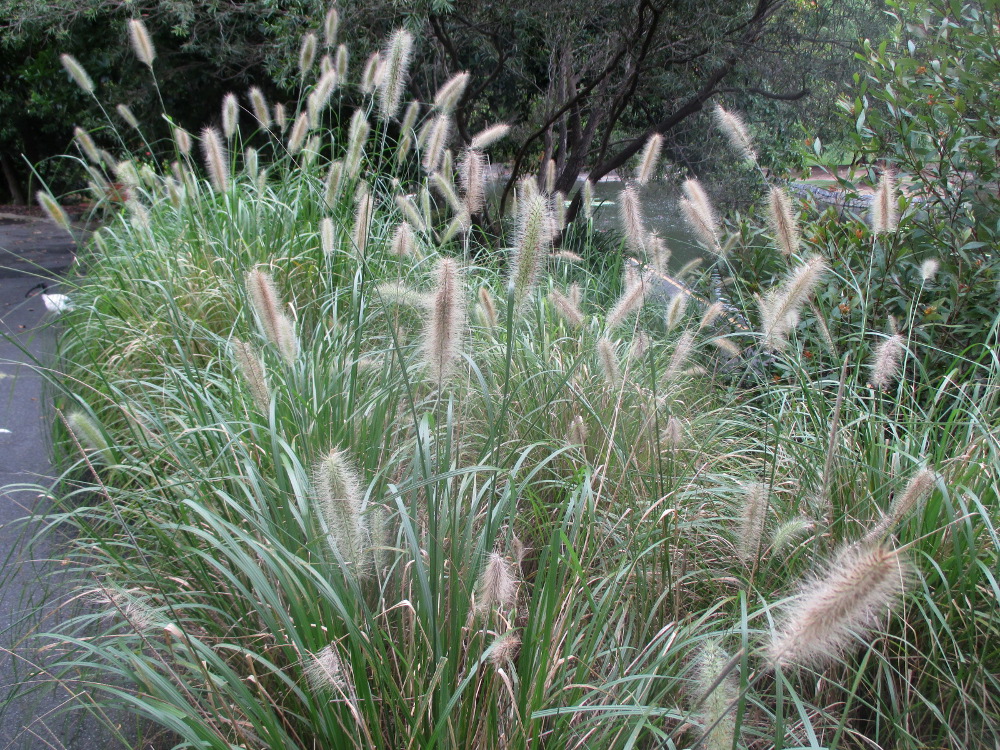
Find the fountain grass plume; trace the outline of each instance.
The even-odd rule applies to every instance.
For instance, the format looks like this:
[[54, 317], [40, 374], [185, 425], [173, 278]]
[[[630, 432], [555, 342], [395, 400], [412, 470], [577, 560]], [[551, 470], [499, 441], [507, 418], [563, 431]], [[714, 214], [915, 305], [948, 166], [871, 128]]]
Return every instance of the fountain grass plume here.
[[611, 387], [616, 388], [620, 387], [623, 382], [623, 375], [621, 370], [615, 345], [611, 340], [605, 337], [601, 337], [598, 341], [596, 346], [600, 367], [605, 380]]
[[695, 696], [699, 708], [697, 718], [705, 733], [700, 745], [707, 750], [732, 750], [737, 728], [735, 718], [732, 714], [737, 702], [739, 690], [734, 674], [730, 673], [719, 680], [731, 661], [730, 655], [720, 646], [717, 640], [711, 639], [705, 642], [696, 663], [697, 689]]
[[779, 249], [786, 258], [790, 258], [796, 253], [799, 243], [799, 232], [797, 218], [792, 209], [791, 203], [784, 189], [772, 186], [769, 197], [769, 223]]
[[337, 200], [339, 195], [344, 173], [344, 163], [340, 160], [335, 160], [330, 162], [325, 181], [324, 201], [329, 208], [334, 208], [337, 204]]
[[384, 302], [413, 308], [421, 310], [429, 310], [434, 300], [433, 295], [423, 294], [398, 282], [387, 282], [376, 285], [377, 298]]
[[374, 209], [374, 202], [371, 192], [365, 183], [359, 183], [355, 193], [355, 200], [356, 204], [352, 238], [355, 253], [360, 258], [365, 256], [369, 238]]
[[238, 127], [239, 111], [239, 103], [235, 93], [230, 92], [225, 95], [222, 105], [222, 132], [227, 140], [231, 140], [235, 135]]
[[408, 71], [413, 52], [414, 36], [405, 29], [397, 29], [389, 39], [385, 53], [385, 72], [378, 86], [379, 106], [380, 117], [384, 120], [389, 120], [395, 117], [398, 112], [408, 76]]
[[395, 231], [393, 237], [390, 250], [391, 254], [399, 258], [407, 257], [412, 255], [414, 251], [414, 244], [413, 229], [409, 222], [404, 220], [400, 222]]
[[550, 303], [562, 319], [571, 327], [576, 328], [582, 326], [585, 320], [584, 316], [578, 305], [574, 304], [572, 300], [567, 297], [557, 290], [552, 289], [547, 296]]
[[717, 319], [725, 312], [725, 306], [720, 302], [716, 301], [706, 308], [699, 322], [698, 330], [701, 330], [714, 324]]
[[410, 135], [419, 116], [421, 103], [413, 99], [407, 106], [400, 124], [400, 133], [404, 136]]
[[738, 553], [741, 560], [748, 565], [758, 557], [765, 529], [769, 502], [769, 492], [767, 486], [761, 482], [748, 482], [743, 486], [741, 517], [738, 539]]
[[71, 224], [69, 219], [62, 207], [50, 194], [43, 190], [35, 192], [37, 201], [48, 217], [63, 229], [69, 232], [71, 231]]
[[379, 51], [375, 51], [368, 58], [365, 65], [362, 70], [360, 85], [361, 92], [365, 94], [373, 94], [378, 87], [384, 76], [384, 65], [382, 57]]
[[335, 69], [342, 80], [346, 80], [348, 75], [350, 55], [347, 45], [342, 43], [338, 45], [334, 60]]
[[513, 286], [515, 303], [519, 308], [523, 307], [534, 289], [543, 261], [547, 254], [552, 238], [551, 225], [552, 221], [548, 206], [548, 202], [543, 195], [536, 192], [522, 199], [519, 206], [518, 236], [510, 266], [510, 282]]
[[270, 129], [272, 122], [271, 112], [264, 95], [260, 88], [254, 86], [249, 89], [248, 96], [253, 114], [262, 129], [266, 130]]
[[665, 320], [667, 329], [671, 331], [675, 329], [684, 318], [686, 310], [688, 298], [686, 294], [681, 293], [674, 296], [669, 303]]
[[321, 76], [331, 72], [336, 72], [336, 68], [333, 57], [329, 54], [323, 54], [320, 58], [320, 64], [319, 62]]
[[294, 155], [298, 154], [302, 149], [310, 124], [308, 110], [300, 112], [291, 129], [288, 140], [287, 147], [289, 154]]
[[705, 246], [714, 252], [721, 255], [721, 248], [718, 231], [718, 221], [710, 201], [699, 181], [695, 178], [689, 178], [683, 183], [682, 187], [686, 197], [682, 198], [679, 204], [685, 219]]
[[118, 104], [116, 107], [116, 111], [125, 123], [138, 132], [140, 129], [140, 124], [134, 114], [128, 106], [124, 104]]
[[249, 344], [238, 339], [234, 339], [231, 344], [233, 355], [245, 379], [252, 398], [258, 409], [263, 414], [267, 414], [270, 407], [271, 394], [265, 376], [265, 367], [257, 351]]
[[419, 231], [423, 232], [427, 232], [427, 226], [424, 220], [423, 216], [410, 196], [397, 193], [394, 198], [398, 207], [403, 213], [410, 225]]
[[903, 351], [903, 338], [899, 333], [895, 333], [882, 339], [875, 348], [869, 364], [870, 374], [870, 381], [873, 387], [880, 390], [886, 389], [899, 378], [900, 368]]
[[315, 691], [320, 693], [333, 692], [338, 695], [351, 695], [348, 680], [348, 672], [335, 644], [330, 644], [319, 651], [308, 656], [303, 663], [303, 673], [311, 688]]
[[663, 274], [667, 274], [670, 257], [673, 253], [663, 238], [659, 237], [655, 232], [651, 232], [646, 237], [644, 246], [648, 260], [656, 271]]
[[292, 365], [298, 353], [298, 345], [292, 322], [282, 310], [273, 280], [269, 274], [258, 269], [247, 272], [246, 285], [252, 306], [264, 335], [276, 348], [287, 363]]
[[641, 204], [638, 192], [631, 183], [623, 189], [619, 197], [619, 213], [627, 244], [630, 250], [641, 255], [645, 255], [645, 243], [646, 235], [643, 221]]
[[875, 543], [879, 541], [907, 516], [934, 491], [939, 477], [934, 471], [922, 467], [910, 480], [902, 493], [897, 493], [888, 511], [881, 520], [864, 538], [863, 543]]
[[182, 127], [176, 126], [173, 129], [173, 138], [178, 151], [185, 156], [189, 156], [192, 150], [193, 146], [191, 134]]
[[783, 350], [787, 344], [788, 333], [797, 324], [799, 312], [803, 304], [808, 300], [827, 269], [827, 264], [821, 256], [815, 255], [790, 272], [783, 282], [770, 290], [759, 302], [761, 316], [764, 347], [774, 350]]
[[137, 18], [133, 18], [128, 21], [127, 28], [132, 48], [140, 62], [141, 62], [151, 69], [156, 56], [156, 52], [147, 29], [142, 20]]
[[568, 446], [583, 448], [587, 446], [588, 431], [586, 423], [582, 415], [577, 414], [571, 419], [567, 434], [566, 442]]
[[626, 285], [621, 295], [607, 315], [605, 323], [605, 330], [610, 333], [620, 326], [630, 314], [640, 309], [645, 302], [646, 294], [646, 285], [640, 276], [632, 285]]
[[350, 121], [348, 135], [348, 143], [344, 160], [346, 173], [353, 179], [360, 174], [362, 161], [364, 156], [364, 147], [370, 132], [370, 126], [365, 111], [359, 107], [353, 114]]
[[362, 578], [368, 568], [366, 556], [366, 527], [362, 513], [363, 494], [358, 476], [349, 457], [345, 451], [333, 449], [314, 466], [312, 479], [317, 512], [325, 523], [331, 547], [336, 551], [352, 573]]
[[331, 217], [324, 217], [320, 223], [320, 231], [321, 247], [325, 256], [330, 256], [334, 253], [336, 246], [336, 233], [334, 223]]
[[465, 324], [465, 308], [464, 291], [461, 284], [458, 262], [450, 258], [442, 258], [438, 263], [436, 275], [437, 281], [431, 305], [427, 315], [424, 329], [423, 348], [424, 361], [431, 379], [440, 387], [445, 382], [452, 371], [460, 350]]
[[845, 652], [853, 641], [866, 636], [898, 602], [911, 576], [909, 565], [894, 551], [880, 545], [862, 544], [843, 547], [825, 571], [802, 582], [799, 592], [788, 606], [766, 650], [769, 661], [776, 666], [819, 666]]
[[494, 329], [499, 323], [499, 319], [495, 303], [492, 295], [486, 286], [481, 286], [478, 293], [479, 301], [479, 308], [481, 312], [482, 322], [487, 326]]
[[323, 26], [324, 38], [324, 44], [327, 49], [332, 48], [337, 44], [337, 40], [340, 22], [339, 10], [335, 6], [331, 6], [326, 13]]
[[439, 172], [435, 172], [430, 177], [430, 183], [441, 195], [456, 214], [462, 213], [465, 209], [465, 203], [460, 200], [453, 184], [446, 176]]
[[94, 84], [91, 78], [83, 66], [70, 54], [62, 53], [60, 57], [61, 64], [77, 85], [87, 94], [93, 95], [95, 90]]
[[675, 416], [671, 415], [661, 433], [660, 439], [663, 447], [670, 451], [675, 451], [683, 444], [684, 427], [683, 422]]
[[73, 436], [84, 450], [94, 453], [102, 453], [110, 448], [102, 427], [90, 414], [78, 409], [69, 412], [66, 416], [66, 424]]
[[447, 113], [442, 113], [429, 123], [424, 148], [424, 153], [422, 164], [426, 172], [431, 173], [438, 171], [443, 154], [451, 134], [451, 119]]
[[636, 181], [638, 185], [644, 186], [654, 179], [662, 148], [663, 142], [663, 136], [658, 133], [654, 133], [647, 140], [642, 153], [637, 174]]
[[308, 32], [303, 35], [298, 58], [298, 66], [300, 77], [304, 79], [308, 75], [312, 68], [315, 61], [318, 41], [315, 32]]
[[497, 552], [492, 552], [488, 557], [484, 568], [479, 577], [477, 584], [476, 610], [481, 614], [486, 614], [495, 609], [506, 610], [514, 605], [517, 595], [518, 583], [513, 573], [512, 567], [505, 557]]
[[934, 279], [940, 267], [940, 262], [934, 258], [928, 258], [923, 261], [921, 265], [921, 278], [923, 283], [926, 284], [931, 283]]
[[228, 157], [219, 133], [214, 127], [208, 126], [201, 131], [201, 144], [209, 178], [214, 189], [218, 192], [226, 192], [229, 187], [229, 170]]
[[280, 103], [276, 103], [273, 108], [274, 123], [279, 133], [283, 134], [287, 126], [287, 112], [285, 106]]
[[459, 165], [459, 171], [466, 210], [471, 216], [481, 212], [485, 203], [484, 179], [485, 169], [485, 158], [481, 152], [475, 149], [470, 148], [465, 151]]
[[322, 74], [314, 89], [308, 96], [307, 105], [311, 127], [316, 128], [320, 127], [322, 114], [339, 82], [339, 76], [335, 70], [331, 70]]
[[694, 344], [694, 332], [689, 330], [682, 333], [675, 344], [674, 350], [664, 373], [664, 380], [668, 383], [683, 374], [684, 368], [691, 354]]
[[896, 196], [896, 179], [889, 169], [885, 169], [882, 174], [880, 180], [873, 196], [871, 212], [872, 231], [877, 234], [894, 232], [898, 225], [898, 214]]
[[79, 127], [74, 127], [74, 138], [85, 157], [90, 160], [93, 164], [100, 165], [102, 160], [98, 148], [89, 133], [85, 130]]
[[541, 186], [546, 194], [550, 195], [554, 192], [556, 177], [556, 163], [554, 159], [550, 158], [545, 161], [543, 173], [541, 177]]
[[496, 124], [482, 130], [473, 136], [469, 144], [469, 149], [484, 150], [488, 148], [505, 137], [510, 132], [510, 126], [507, 124]]
[[498, 668], [502, 668], [513, 665], [519, 653], [521, 646], [521, 639], [515, 630], [511, 630], [500, 636], [495, 640], [489, 650], [488, 660], [491, 665]]
[[757, 157], [753, 144], [753, 140], [745, 123], [741, 117], [735, 113], [727, 111], [720, 105], [716, 104], [714, 111], [714, 116], [719, 127], [723, 132], [734, 149], [748, 161], [757, 162]]
[[459, 72], [446, 81], [439, 89], [435, 96], [434, 103], [434, 107], [439, 110], [442, 114], [450, 114], [455, 108], [458, 102], [464, 93], [467, 86], [471, 78], [469, 72]]

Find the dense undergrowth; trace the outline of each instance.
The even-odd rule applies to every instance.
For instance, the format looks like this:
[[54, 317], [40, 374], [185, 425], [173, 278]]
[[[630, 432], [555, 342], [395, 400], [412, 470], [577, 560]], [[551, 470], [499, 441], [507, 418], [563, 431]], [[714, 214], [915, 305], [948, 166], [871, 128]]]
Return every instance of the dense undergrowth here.
[[[554, 247], [564, 197], [547, 193], [544, 177], [522, 184], [500, 256], [480, 245], [474, 231], [485, 146], [463, 150], [456, 188], [447, 141], [450, 91], [400, 124], [393, 73], [400, 35], [356, 86], [335, 72], [336, 88], [310, 99], [326, 83], [304, 88], [302, 115], [285, 133], [258, 100], [254, 122], [229, 104], [223, 132], [203, 132], [208, 180], [182, 132], [168, 169], [96, 157], [94, 180], [112, 175], [125, 202], [82, 256], [51, 379], [62, 477], [49, 527], [73, 529], [64, 555], [88, 607], [43, 638], [55, 672], [78, 687], [83, 705], [122, 705], [164, 728], [179, 747], [754, 747], [986, 747], [998, 741], [998, 521], [995, 358], [955, 359], [962, 380], [926, 376], [919, 339], [884, 332], [881, 320], [829, 327], [836, 299], [811, 293], [820, 280], [865, 290], [867, 282], [778, 231], [728, 242], [689, 183], [686, 208], [709, 249], [734, 255], [717, 261], [736, 299], [746, 293], [748, 328], [727, 308], [664, 299], [649, 271], [612, 279]], [[669, 263], [635, 204], [622, 242], [660, 271]], [[588, 231], [570, 228], [566, 240], [586, 245]]]

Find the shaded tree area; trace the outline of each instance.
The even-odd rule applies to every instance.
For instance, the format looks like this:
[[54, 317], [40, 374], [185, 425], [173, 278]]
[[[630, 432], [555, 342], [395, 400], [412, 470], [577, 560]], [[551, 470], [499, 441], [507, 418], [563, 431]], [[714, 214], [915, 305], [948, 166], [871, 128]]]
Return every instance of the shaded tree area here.
[[[434, 0], [405, 3], [340, 2], [342, 35], [354, 50], [375, 49], [393, 28], [405, 24], [418, 35], [418, 51], [410, 93], [424, 101], [454, 72], [467, 69], [473, 77], [456, 112], [458, 141], [467, 142], [480, 126], [503, 120], [515, 126], [502, 157], [512, 166], [505, 197], [519, 178], [553, 159], [556, 170], [556, 189], [568, 193], [584, 170], [596, 179], [627, 166], [651, 133], [663, 133], [669, 159], [692, 171], [711, 153], [706, 121], [696, 116], [716, 99], [743, 111], [775, 137], [760, 139], [774, 164], [785, 159], [799, 119], [828, 123], [834, 93], [842, 91], [852, 71], [851, 57], [860, 37], [879, 38], [886, 29], [881, 0], [821, 3], [804, 0], [713, 0], [709, 1], [619, 0], [584, 5], [577, 2]], [[24, 197], [31, 163], [41, 163], [40, 173], [62, 187], [59, 162], [44, 160], [67, 149], [74, 124], [92, 131], [100, 141], [104, 121], [99, 108], [67, 79], [59, 64], [59, 54], [67, 51], [80, 59], [98, 82], [100, 100], [109, 108], [120, 102], [132, 107], [149, 142], [167, 134], [156, 89], [127, 47], [126, 19], [140, 16], [152, 33], [158, 52], [155, 70], [165, 109], [190, 131], [216, 119], [221, 95], [259, 84], [272, 99], [293, 98], [299, 93], [294, 61], [303, 32], [319, 27], [328, 4], [322, 0], [252, 0], [240, 3], [148, 0], [128, 3], [103, 0], [0, 0], [0, 101], [0, 147], [9, 197]], [[136, 133], [134, 149], [146, 146]]]

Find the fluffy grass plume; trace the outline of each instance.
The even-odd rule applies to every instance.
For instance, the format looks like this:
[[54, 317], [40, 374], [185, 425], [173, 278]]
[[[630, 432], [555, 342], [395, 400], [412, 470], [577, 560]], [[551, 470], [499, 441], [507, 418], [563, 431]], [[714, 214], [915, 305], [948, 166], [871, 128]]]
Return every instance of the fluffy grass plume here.
[[383, 79], [384, 75], [383, 59], [379, 51], [375, 51], [369, 57], [363, 69], [361, 78], [360, 87], [363, 94], [372, 94]]
[[371, 192], [363, 182], [356, 189], [356, 204], [352, 238], [355, 251], [358, 257], [364, 257], [367, 248], [374, 208], [374, 202]]
[[130, 126], [133, 130], [140, 131], [140, 126], [138, 120], [127, 105], [123, 104], [116, 105], [117, 112], [124, 122]]
[[208, 126], [202, 130], [201, 137], [202, 150], [211, 184], [217, 192], [226, 192], [229, 187], [229, 165], [226, 151], [219, 133], [215, 128]]
[[934, 258], [928, 258], [923, 261], [921, 265], [921, 278], [923, 283], [926, 284], [931, 283], [934, 279], [940, 267], [940, 264], [938, 260]]
[[784, 189], [777, 187], [772, 187], [769, 195], [768, 216], [770, 226], [779, 249], [785, 257], [791, 257], [796, 253], [799, 243], [798, 221], [792, 209], [791, 203]]
[[491, 328], [495, 328], [499, 323], [499, 319], [495, 303], [492, 295], [487, 287], [481, 286], [478, 293], [479, 301], [479, 307], [484, 324]]
[[235, 135], [238, 127], [239, 111], [239, 103], [236, 94], [230, 92], [225, 95], [222, 106], [222, 131], [227, 140], [231, 140]]
[[842, 549], [824, 572], [803, 582], [800, 591], [787, 609], [767, 648], [767, 655], [773, 665], [819, 666], [845, 652], [855, 639], [865, 637], [900, 599], [909, 578], [909, 567], [896, 552], [879, 545], [852, 545]]
[[868, 541], [877, 541], [896, 526], [933, 492], [939, 476], [930, 469], [922, 468], [910, 479], [902, 493], [898, 493], [894, 499], [888, 511], [880, 522], [864, 538]]
[[73, 436], [83, 449], [90, 452], [100, 453], [110, 448], [101, 425], [88, 414], [80, 410], [73, 410], [66, 415], [66, 423]]
[[289, 154], [293, 155], [297, 154], [301, 151], [308, 133], [310, 123], [308, 111], [302, 111], [297, 117], [293, 125], [289, 135], [287, 147]]
[[465, 323], [465, 302], [459, 275], [459, 267], [457, 262], [450, 258], [442, 258], [438, 263], [436, 275], [437, 281], [431, 305], [426, 318], [423, 347], [424, 361], [432, 380], [439, 385], [443, 383], [451, 373], [460, 351]]
[[645, 254], [645, 243], [646, 235], [644, 227], [641, 204], [638, 192], [633, 185], [628, 185], [619, 195], [619, 213], [622, 227], [629, 249], [636, 253]]
[[636, 282], [626, 287], [606, 317], [606, 329], [609, 333], [619, 327], [630, 314], [640, 309], [645, 301], [646, 295], [646, 285], [640, 276]]
[[246, 342], [236, 339], [231, 344], [233, 355], [243, 375], [255, 403], [261, 413], [266, 414], [270, 407], [271, 394], [266, 380], [264, 364], [255, 349]]
[[597, 351], [600, 368], [604, 378], [608, 385], [615, 388], [619, 387], [623, 382], [623, 376], [614, 342], [604, 336], [597, 341]]
[[677, 294], [671, 300], [668, 306], [665, 321], [668, 330], [674, 330], [683, 320], [686, 312], [688, 297], [686, 294]]
[[769, 494], [767, 486], [760, 482], [749, 482], [743, 488], [741, 520], [739, 531], [738, 548], [740, 559], [745, 563], [750, 563], [758, 556], [765, 529], [767, 516]]
[[552, 195], [555, 189], [556, 173], [556, 163], [554, 159], [549, 159], [545, 161], [541, 182], [542, 188], [546, 194]]
[[668, 382], [675, 379], [681, 375], [694, 347], [694, 333], [691, 331], [686, 331], [681, 334], [676, 343], [667, 367], [664, 373], [664, 379]]
[[679, 203], [683, 216], [704, 245], [709, 249], [718, 254], [721, 250], [718, 232], [718, 223], [715, 212], [707, 195], [697, 178], [688, 178], [682, 185], [685, 196]]
[[85, 93], [94, 95], [94, 84], [91, 78], [83, 66], [71, 55], [65, 53], [60, 55], [61, 64], [70, 76]]
[[270, 129], [272, 122], [271, 112], [264, 95], [260, 88], [255, 86], [249, 89], [248, 95], [251, 105], [251, 109], [261, 128], [265, 130]]
[[298, 65], [300, 76], [304, 79], [311, 70], [315, 61], [318, 41], [316, 34], [311, 31], [303, 35], [298, 58]]
[[471, 78], [470, 74], [466, 72], [461, 72], [454, 75], [440, 87], [435, 96], [434, 105], [442, 114], [448, 114], [453, 111], [464, 92]]
[[554, 289], [548, 293], [548, 300], [559, 315], [567, 324], [574, 328], [582, 326], [584, 322], [584, 316], [578, 305], [574, 304], [572, 300], [567, 297], [557, 290]]
[[552, 239], [551, 226], [551, 217], [545, 197], [537, 192], [530, 194], [519, 202], [518, 236], [511, 263], [510, 282], [513, 286], [515, 302], [520, 308], [530, 296], [536, 284], [543, 260], [546, 256]]
[[433, 173], [439, 169], [444, 152], [451, 134], [451, 118], [447, 113], [440, 114], [430, 123], [423, 155], [422, 165], [427, 173]]
[[324, 36], [324, 44], [326, 48], [332, 49], [337, 43], [340, 20], [339, 12], [336, 6], [331, 6], [328, 10], [324, 18], [323, 28]]
[[880, 390], [886, 389], [899, 378], [903, 349], [903, 340], [901, 334], [895, 333], [887, 337], [883, 338], [875, 348], [869, 364], [870, 373], [870, 380], [873, 387]]
[[663, 143], [663, 136], [657, 132], [650, 136], [645, 145], [640, 160], [639, 167], [637, 173], [636, 181], [639, 185], [644, 186], [654, 179]]
[[273, 108], [274, 123], [278, 130], [278, 132], [283, 134], [287, 126], [287, 112], [285, 106], [280, 103], [276, 103]]
[[400, 258], [413, 255], [414, 249], [414, 240], [412, 227], [408, 221], [401, 221], [394, 232], [390, 250], [391, 254]]
[[292, 322], [282, 310], [273, 280], [269, 274], [257, 268], [247, 273], [246, 284], [251, 303], [262, 331], [267, 339], [274, 345], [286, 362], [293, 363], [298, 353], [298, 345]]
[[702, 647], [696, 666], [697, 686], [696, 697], [699, 704], [697, 719], [705, 734], [700, 745], [706, 750], [732, 750], [736, 731], [734, 711], [739, 691], [737, 681], [731, 673], [718, 681], [723, 672], [728, 666], [731, 657], [719, 644], [716, 640], [709, 640]]
[[786, 346], [788, 333], [797, 324], [799, 312], [828, 268], [824, 258], [817, 255], [810, 258], [804, 263], [791, 271], [783, 282], [771, 290], [761, 299], [759, 304], [761, 315], [764, 346], [770, 349], [781, 350]]
[[506, 136], [510, 130], [510, 126], [506, 124], [496, 124], [485, 129], [476, 134], [470, 141], [469, 148], [479, 150], [483, 150], [488, 148]]
[[362, 514], [363, 495], [360, 481], [349, 457], [344, 451], [333, 449], [317, 463], [313, 471], [313, 485], [317, 511], [325, 522], [331, 545], [354, 574], [362, 575], [367, 567], [365, 550], [366, 544], [366, 530]]
[[308, 656], [303, 665], [303, 672], [309, 685], [314, 691], [322, 693], [332, 692], [338, 695], [346, 695], [349, 689], [346, 667], [335, 644], [330, 644], [319, 651]]
[[714, 110], [714, 116], [719, 127], [725, 135], [735, 151], [749, 161], [756, 162], [757, 158], [753, 145], [753, 141], [748, 129], [742, 118], [738, 115], [725, 109], [717, 104]]
[[586, 179], [581, 188], [581, 197], [585, 218], [589, 221], [593, 220], [594, 198], [594, 184], [590, 179]]
[[320, 229], [321, 247], [325, 256], [329, 256], [333, 254], [336, 248], [336, 231], [334, 221], [329, 217], [324, 217], [320, 223]]
[[307, 101], [307, 107], [311, 127], [318, 128], [321, 124], [321, 116], [339, 82], [339, 76], [333, 69], [322, 74], [313, 91], [309, 95]]
[[364, 147], [370, 132], [370, 125], [364, 110], [358, 108], [351, 117], [348, 135], [348, 144], [344, 160], [346, 173], [353, 178], [358, 176], [361, 170], [361, 166], [365, 152]]
[[80, 127], [74, 127], [74, 137], [82, 153], [95, 165], [100, 165], [102, 161], [100, 154], [96, 145], [89, 133]]
[[880, 180], [873, 196], [871, 214], [872, 230], [875, 234], [890, 233], [896, 230], [898, 223], [898, 214], [896, 196], [896, 181], [890, 170], [886, 169], [882, 174]]
[[481, 212], [485, 202], [484, 182], [485, 168], [485, 159], [481, 152], [475, 149], [469, 148], [464, 152], [463, 157], [459, 164], [459, 170], [465, 206], [465, 210], [472, 216]]
[[385, 53], [385, 72], [378, 86], [379, 108], [381, 119], [386, 120], [394, 118], [398, 112], [408, 76], [414, 41], [413, 35], [405, 29], [397, 29], [389, 39]]
[[151, 68], [155, 59], [156, 55], [154, 47], [147, 29], [142, 20], [137, 18], [133, 18], [128, 21], [128, 32], [132, 48], [138, 58], [142, 63]]
[[60, 204], [50, 195], [45, 191], [41, 190], [36, 193], [36, 198], [39, 204], [49, 218], [58, 225], [67, 231], [70, 231], [71, 225], [68, 217]]
[[476, 606], [478, 612], [485, 614], [495, 609], [506, 610], [513, 606], [516, 600], [518, 584], [510, 564], [504, 556], [497, 552], [493, 552], [488, 557], [484, 568], [478, 579]]
[[337, 48], [334, 60], [335, 69], [342, 80], [346, 80], [349, 68], [350, 54], [346, 44], [340, 44]]

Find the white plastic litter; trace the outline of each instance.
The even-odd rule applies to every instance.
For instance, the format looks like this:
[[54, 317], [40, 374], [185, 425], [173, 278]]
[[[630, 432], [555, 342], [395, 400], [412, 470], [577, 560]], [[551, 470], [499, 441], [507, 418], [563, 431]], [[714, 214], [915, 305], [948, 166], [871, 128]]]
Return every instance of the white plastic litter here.
[[56, 313], [71, 309], [73, 306], [68, 296], [64, 294], [43, 294], [40, 295], [47, 310]]

